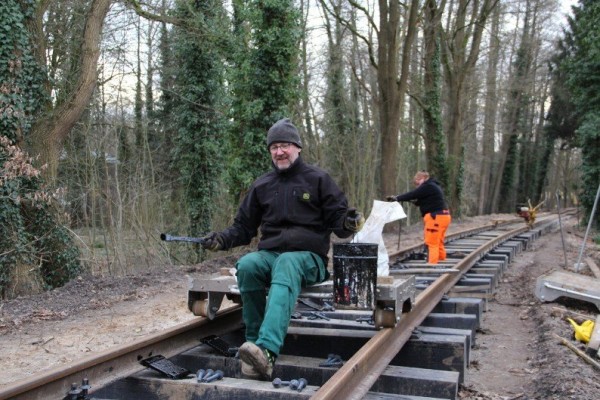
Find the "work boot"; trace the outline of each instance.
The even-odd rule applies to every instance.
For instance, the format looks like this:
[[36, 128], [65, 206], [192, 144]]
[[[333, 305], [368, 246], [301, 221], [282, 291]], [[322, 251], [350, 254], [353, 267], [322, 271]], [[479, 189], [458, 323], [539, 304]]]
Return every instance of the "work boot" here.
[[259, 380], [261, 376], [251, 365], [241, 360], [241, 373], [244, 378]]
[[269, 350], [262, 348], [251, 342], [245, 342], [239, 349], [239, 355], [242, 362], [242, 373], [244, 373], [244, 367], [247, 372], [252, 372], [247, 367], [251, 367], [262, 379], [267, 380], [271, 379], [275, 357]]

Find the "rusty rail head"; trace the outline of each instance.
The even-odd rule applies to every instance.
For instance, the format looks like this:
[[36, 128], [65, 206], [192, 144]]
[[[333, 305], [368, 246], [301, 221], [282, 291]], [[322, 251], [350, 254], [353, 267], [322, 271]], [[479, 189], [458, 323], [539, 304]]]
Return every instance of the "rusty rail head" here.
[[160, 354], [170, 357], [197, 345], [198, 328], [206, 335], [222, 331], [224, 328], [231, 329], [238, 329], [242, 327], [241, 305], [233, 305], [219, 311], [219, 319], [215, 321], [210, 321], [206, 318], [198, 318], [178, 325], [128, 344], [116, 347], [100, 353], [71, 363], [67, 365], [41, 372], [32, 377], [14, 382], [0, 389], [0, 399], [22, 399], [26, 400], [61, 399], [66, 395], [72, 382], [81, 382], [83, 378], [88, 378], [92, 387], [100, 387], [112, 381], [144, 368], [139, 362], [141, 357], [145, 358], [153, 354]]

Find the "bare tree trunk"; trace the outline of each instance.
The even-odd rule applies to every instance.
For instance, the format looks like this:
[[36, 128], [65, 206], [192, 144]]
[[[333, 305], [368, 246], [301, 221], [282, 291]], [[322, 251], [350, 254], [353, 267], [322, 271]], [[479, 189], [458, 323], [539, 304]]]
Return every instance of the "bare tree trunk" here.
[[[449, 188], [445, 189], [451, 207], [456, 214], [460, 214], [461, 190], [463, 177], [461, 172], [462, 168], [464, 150], [463, 145], [464, 117], [463, 111], [466, 105], [467, 86], [465, 82], [472, 74], [479, 55], [480, 45], [488, 16], [498, 0], [483, 0], [480, 7], [479, 1], [459, 0], [456, 9], [453, 27], [446, 35], [446, 45], [444, 61], [444, 68], [448, 90], [448, 113], [449, 123], [447, 132], [448, 144]], [[469, 10], [471, 14], [468, 22], [467, 19]], [[470, 43], [470, 49], [466, 48]]]
[[379, 108], [382, 142], [380, 170], [381, 182], [381, 194], [383, 195], [396, 192], [395, 185], [397, 178], [397, 160], [398, 138], [400, 118], [400, 94], [397, 87], [398, 71], [398, 34], [400, 15], [400, 8], [397, 1], [379, 0], [379, 13], [380, 17], [378, 43], [378, 86], [380, 95]]
[[[400, 165], [400, 174], [398, 182], [398, 193], [409, 191], [413, 186], [413, 178], [416, 171], [426, 168], [427, 161], [424, 149], [422, 152], [421, 140], [425, 133], [426, 129], [424, 119], [424, 112], [423, 104], [413, 95], [409, 104], [409, 117], [406, 129], [401, 136], [399, 155]], [[418, 85], [425, 86], [420, 80], [425, 74], [425, 69], [423, 59], [423, 52], [419, 46], [414, 46], [413, 49], [411, 65], [411, 87], [414, 88]], [[410, 211], [414, 207], [407, 207], [406, 211]]]
[[540, 109], [538, 115], [538, 119], [535, 125], [534, 142], [534, 149], [536, 149], [536, 167], [535, 171], [536, 177], [536, 184], [534, 188], [533, 200], [536, 204], [541, 201], [546, 196], [543, 192], [547, 184], [548, 166], [548, 161], [553, 147], [554, 141], [544, 135], [544, 128], [546, 112], [545, 104], [549, 97], [550, 81], [548, 80], [542, 84], [539, 97], [540, 100], [539, 105]]
[[488, 59], [488, 65], [486, 75], [486, 87], [484, 121], [482, 140], [482, 161], [480, 173], [481, 180], [479, 189], [478, 208], [477, 212], [479, 215], [491, 213], [491, 192], [490, 187], [492, 180], [492, 164], [494, 157], [494, 135], [496, 128], [496, 119], [498, 107], [497, 100], [497, 78], [500, 47], [499, 37], [500, 13], [501, 6], [497, 6], [494, 10], [491, 23]]
[[60, 153], [65, 139], [88, 105], [97, 82], [97, 64], [100, 51], [99, 47], [104, 20], [113, 0], [93, 0], [86, 18], [81, 55], [81, 71], [77, 79], [74, 91], [68, 95], [68, 100], [52, 111], [38, 120], [32, 129], [28, 143], [28, 150], [31, 155], [40, 157], [38, 162], [42, 165], [47, 164], [45, 177], [52, 182], [56, 179]]
[[[304, 34], [301, 41], [300, 66], [301, 86], [302, 86], [299, 109], [297, 112], [301, 117], [304, 122], [305, 139], [306, 144], [303, 149], [303, 153], [307, 160], [314, 162], [319, 162], [321, 158], [320, 150], [320, 146], [317, 145], [318, 139], [314, 129], [314, 121], [311, 104], [310, 87], [310, 81], [311, 75], [309, 69], [309, 56], [307, 38], [308, 34]], [[311, 6], [308, 1], [300, 0], [300, 9], [304, 14], [302, 20], [303, 32], [307, 32], [308, 11]]]
[[478, 134], [480, 130], [479, 116], [483, 110], [480, 106], [481, 99], [479, 95], [483, 82], [482, 73], [475, 73], [466, 83], [468, 87], [468, 102], [465, 116], [464, 135], [465, 140], [464, 145], [464, 157], [463, 161], [464, 179], [465, 184], [463, 186], [461, 200], [461, 208], [465, 215], [476, 215], [479, 186], [481, 185], [481, 177], [479, 171], [482, 163], [481, 148]]
[[[365, 148], [363, 151], [370, 154], [369, 161], [363, 166], [366, 170], [367, 182], [365, 186], [364, 197], [362, 201], [364, 211], [369, 213], [373, 198], [379, 186], [378, 175], [376, 172], [379, 164], [380, 156], [381, 136], [377, 119], [378, 115], [374, 109], [374, 105], [378, 103], [378, 95], [377, 91], [371, 91], [370, 88], [376, 88], [376, 71], [370, 67], [369, 63], [365, 61], [361, 54], [359, 43], [356, 36], [353, 36], [351, 51], [353, 63], [353, 73], [356, 78], [353, 82], [360, 87], [360, 94], [356, 100], [360, 110], [357, 116], [361, 122], [361, 130], [365, 137]], [[362, 207], [361, 202], [357, 206]]]
[[396, 184], [398, 176], [398, 165], [397, 161], [398, 147], [398, 138], [400, 122], [404, 107], [403, 97], [406, 92], [409, 72], [411, 50], [416, 34], [417, 19], [419, 6], [419, 0], [412, 0], [406, 25], [407, 29], [403, 44], [401, 66], [398, 63], [398, 50], [400, 10], [399, 3], [395, 0], [379, 0], [380, 12], [378, 59], [378, 82], [380, 98], [379, 109], [382, 139], [380, 173], [381, 179], [380, 194], [384, 195], [397, 192]]
[[511, 73], [509, 95], [507, 105], [506, 119], [507, 132], [505, 138], [506, 144], [503, 148], [503, 162], [498, 169], [501, 179], [500, 183], [496, 182], [498, 211], [511, 212], [517, 203], [526, 203], [535, 184], [533, 180], [533, 167], [534, 151], [532, 141], [532, 134], [534, 109], [532, 100], [534, 96], [535, 45], [532, 30], [536, 23], [538, 8], [538, 4], [533, 1], [527, 0], [525, 6], [525, 14], [521, 31], [520, 41]]
[[[506, 163], [510, 146], [511, 135], [510, 130], [507, 124], [507, 120], [514, 119], [510, 116], [505, 116], [500, 124], [501, 126], [499, 130], [500, 148], [497, 158], [492, 178], [492, 183], [490, 199], [490, 212], [493, 213], [498, 212], [501, 194], [501, 186]], [[519, 34], [514, 34], [511, 39], [510, 48], [510, 64], [512, 64], [517, 53], [518, 41]], [[516, 25], [520, 25], [521, 14], [516, 15], [517, 20]], [[508, 107], [514, 100], [509, 98], [508, 103]], [[507, 79], [510, 85], [511, 76]], [[514, 108], [509, 112], [514, 112]]]
[[525, 49], [529, 54], [529, 70], [521, 90], [528, 92], [528, 117], [522, 135], [521, 160], [518, 190], [521, 197], [517, 200], [522, 201], [530, 200], [537, 205], [542, 199], [542, 194], [546, 169], [544, 165], [547, 161], [548, 157], [547, 147], [542, 134], [545, 121], [545, 104], [548, 98], [549, 80], [541, 79], [540, 75], [545, 75], [549, 72], [545, 69], [544, 51], [541, 45], [542, 40], [540, 26], [544, 24], [546, 3], [541, 0], [531, 0], [531, 26]]

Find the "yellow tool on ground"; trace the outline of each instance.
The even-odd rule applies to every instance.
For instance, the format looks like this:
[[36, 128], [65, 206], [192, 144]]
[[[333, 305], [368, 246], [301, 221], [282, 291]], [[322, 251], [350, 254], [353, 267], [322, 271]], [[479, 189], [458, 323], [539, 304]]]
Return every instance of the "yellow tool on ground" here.
[[570, 322], [574, 329], [574, 335], [575, 339], [584, 343], [589, 343], [594, 327], [594, 322], [590, 320], [586, 320], [579, 326], [573, 319], [568, 318], [566, 319]]

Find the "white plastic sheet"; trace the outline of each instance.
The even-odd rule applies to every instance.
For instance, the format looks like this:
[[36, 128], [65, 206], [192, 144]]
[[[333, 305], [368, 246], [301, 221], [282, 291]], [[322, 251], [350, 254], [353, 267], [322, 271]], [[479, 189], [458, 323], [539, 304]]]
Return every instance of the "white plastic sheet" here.
[[374, 200], [373, 206], [370, 215], [366, 220], [362, 230], [355, 235], [352, 241], [354, 243], [375, 243], [379, 244], [378, 249], [378, 263], [377, 272], [378, 276], [389, 276], [389, 259], [383, 238], [383, 229], [385, 224], [407, 217], [400, 203], [396, 202], [389, 202]]

